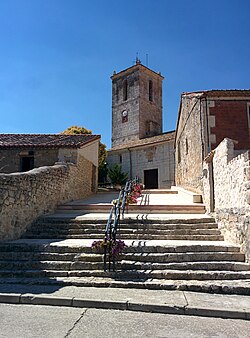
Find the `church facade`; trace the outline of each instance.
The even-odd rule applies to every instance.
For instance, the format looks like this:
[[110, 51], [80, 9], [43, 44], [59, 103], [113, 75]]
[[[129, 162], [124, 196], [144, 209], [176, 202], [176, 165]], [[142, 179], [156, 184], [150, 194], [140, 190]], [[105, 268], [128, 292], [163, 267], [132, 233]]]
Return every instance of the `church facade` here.
[[174, 146], [175, 132], [162, 133], [162, 86], [163, 76], [159, 73], [155, 72], [143, 65], [137, 59], [136, 64], [118, 73], [114, 73], [112, 77], [112, 147], [108, 152], [108, 163], [109, 167], [115, 164], [121, 165], [122, 171], [127, 172], [130, 178], [137, 176], [147, 189], [159, 189], [170, 188], [174, 183], [174, 169], [175, 165], [174, 158]]

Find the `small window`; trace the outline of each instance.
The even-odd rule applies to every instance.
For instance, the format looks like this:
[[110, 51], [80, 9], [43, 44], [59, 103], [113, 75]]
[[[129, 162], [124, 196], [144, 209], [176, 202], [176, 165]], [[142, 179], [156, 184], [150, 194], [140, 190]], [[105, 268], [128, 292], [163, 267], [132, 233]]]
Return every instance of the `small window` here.
[[178, 142], [177, 151], [178, 163], [182, 162], [181, 161], [181, 153], [180, 146], [180, 142]]
[[128, 114], [126, 110], [125, 109], [122, 113], [122, 123], [124, 123], [128, 121]]
[[148, 90], [149, 101], [151, 101], [152, 103], [153, 99], [153, 84], [152, 80], [149, 80], [149, 89], [148, 87], [149, 91]]
[[126, 101], [128, 97], [128, 85], [127, 80], [124, 80], [123, 85], [123, 101]]
[[121, 165], [122, 161], [122, 155], [119, 155], [119, 162]]
[[186, 155], [187, 155], [189, 150], [188, 147], [188, 140], [186, 138]]
[[25, 172], [33, 169], [34, 167], [34, 156], [28, 156], [26, 157], [24, 156], [20, 158], [20, 170], [21, 172]]

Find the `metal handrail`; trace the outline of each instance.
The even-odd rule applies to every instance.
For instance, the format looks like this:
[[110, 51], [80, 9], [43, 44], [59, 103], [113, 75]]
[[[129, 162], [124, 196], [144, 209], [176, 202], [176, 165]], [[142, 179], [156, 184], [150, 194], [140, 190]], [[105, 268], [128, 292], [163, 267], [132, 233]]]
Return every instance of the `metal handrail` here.
[[[106, 226], [105, 230], [104, 245], [104, 271], [107, 271], [107, 247], [109, 250], [109, 256], [108, 269], [110, 272], [111, 268], [111, 250], [112, 252], [111, 243], [114, 242], [115, 244], [118, 229], [120, 226], [120, 219], [121, 213], [123, 217], [126, 205], [127, 197], [131, 192], [134, 184], [138, 182], [138, 181], [137, 177], [135, 180], [131, 180], [127, 181], [124, 188], [122, 188], [120, 192], [116, 203], [111, 207], [109, 217]], [[115, 258], [113, 254], [112, 260], [113, 270], [115, 270]], [[108, 242], [109, 240], [109, 244], [108, 246]]]
[[[110, 210], [110, 214], [107, 222], [105, 230], [104, 243], [104, 270], [105, 272], [107, 268], [106, 263], [107, 265], [107, 241], [111, 239], [112, 229], [112, 221], [114, 209], [115, 206], [113, 205]], [[110, 269], [110, 261], [109, 263], [109, 271]], [[110, 252], [109, 253], [110, 255]]]

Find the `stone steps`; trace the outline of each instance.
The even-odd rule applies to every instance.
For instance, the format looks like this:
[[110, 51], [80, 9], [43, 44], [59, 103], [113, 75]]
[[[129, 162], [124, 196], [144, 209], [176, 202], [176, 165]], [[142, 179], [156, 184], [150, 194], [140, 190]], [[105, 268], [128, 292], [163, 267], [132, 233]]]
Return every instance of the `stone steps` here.
[[[155, 221], [151, 220], [149, 221], [144, 219], [143, 222], [130, 219], [126, 219], [122, 220], [119, 228], [118, 235], [125, 240], [131, 239], [132, 240], [140, 239], [150, 240], [148, 239], [161, 240], [207, 240], [214, 241], [223, 240], [217, 225], [212, 218], [184, 220], [181, 224], [178, 220]], [[46, 217], [39, 220], [28, 230], [24, 236], [25, 238], [34, 239], [42, 238], [45, 239], [96, 239], [103, 238], [106, 225], [105, 219], [99, 222], [100, 223], [91, 224], [85, 220], [85, 222], [75, 221], [64, 219], [64, 222], [61, 218], [56, 222], [55, 218]]]
[[[0, 283], [11, 281], [25, 283], [32, 280], [38, 283], [42, 282], [68, 285], [91, 286], [107, 286], [149, 288], [176, 288], [180, 286], [184, 288], [194, 287], [213, 288], [215, 281], [221, 287], [222, 283], [232, 283], [240, 280], [242, 286], [250, 280], [250, 265], [245, 263], [245, 257], [240, 251], [239, 247], [227, 244], [223, 240], [217, 225], [212, 218], [206, 217], [187, 219], [167, 219], [163, 220], [155, 219], [133, 219], [125, 218], [121, 223], [118, 239], [124, 240], [127, 245], [126, 252], [117, 259], [115, 272], [103, 271], [103, 255], [91, 248], [92, 241], [103, 239], [106, 220], [75, 219], [51, 217], [43, 217], [36, 221], [20, 241], [0, 243]], [[242, 288], [244, 295], [250, 290], [250, 281], [248, 286]]]
[[[123, 240], [186, 240], [193, 241], [191, 240], [198, 241], [221, 241], [223, 240], [223, 236], [219, 235], [162, 235], [144, 234], [146, 235], [140, 234], [134, 234], [127, 235], [129, 234], [124, 234], [122, 237]], [[57, 236], [50, 236], [50, 234], [43, 234], [39, 235], [29, 235], [25, 237], [28, 239], [56, 239], [60, 240], [67, 239], [99, 239], [103, 237], [99, 235], [101, 234], [78, 235], [62, 235], [58, 234]]]
[[199, 261], [195, 262], [175, 263], [159, 263], [151, 262], [153, 263], [137, 262], [133, 262], [125, 260], [122, 260], [119, 266], [122, 270], [198, 270], [211, 271], [215, 270], [220, 271], [250, 271], [250, 265], [246, 263], [239, 262], [225, 261]]
[[202, 252], [196, 251], [198, 252], [176, 253], [160, 253], [140, 254], [136, 254], [127, 253], [125, 256], [126, 260], [144, 262], [156, 262], [160, 263], [175, 262], [188, 262], [195, 261], [193, 262], [205, 261], [203, 262], [210, 261], [227, 261], [240, 262], [244, 262], [245, 258], [244, 254], [240, 253], [220, 252]]
[[176, 290], [213, 293], [231, 294], [250, 295], [250, 280], [243, 279], [231, 280], [204, 280], [206, 281], [198, 280], [169, 280], [150, 278], [135, 279], [129, 278], [130, 279], [121, 278], [117, 279], [108, 277], [98, 278], [92, 277], [57, 277], [51, 278], [43, 277], [39, 278], [25, 277], [18, 278], [12, 277], [0, 278], [0, 284], [9, 284], [45, 285], [62, 286], [72, 285], [79, 287], [91, 287], [106, 288], [108, 287], [144, 289], [167, 290]]
[[197, 270], [199, 271], [191, 270], [144, 270], [118, 271], [114, 272], [105, 272], [101, 270], [73, 270], [69, 271], [61, 270], [39, 270], [30, 270], [26, 270], [1, 270], [0, 274], [0, 278], [25, 278], [29, 277], [36, 278], [46, 277], [50, 278], [59, 277], [96, 277], [101, 278], [108, 277], [114, 279], [123, 279], [127, 280], [132, 279], [140, 279], [138, 280], [153, 278], [153, 279], [176, 280], [235, 280], [239, 279], [243, 280], [245, 279], [250, 280], [250, 271], [209, 271]]
[[[208, 261], [210, 262], [203, 261], [179, 263], [159, 263], [153, 262], [149, 263], [123, 260], [116, 264], [117, 269], [125, 272], [128, 271], [145, 271], [174, 270], [182, 272], [184, 270], [193, 270], [216, 271], [233, 271], [237, 272], [244, 271], [250, 271], [250, 267], [249, 264], [236, 262], [224, 261]], [[28, 270], [31, 271], [42, 271], [47, 270], [62, 271], [66, 274], [72, 271], [76, 271], [80, 272], [84, 270], [103, 270], [103, 264], [102, 260], [94, 262], [78, 261], [33, 261], [0, 261], [0, 274], [10, 270], [16, 272]]]
[[[191, 242], [184, 244], [176, 242], [161, 242], [158, 244], [151, 244], [151, 242], [132, 241], [131, 243], [124, 241], [129, 245], [126, 249], [126, 253], [135, 253], [141, 256], [144, 254], [156, 254], [160, 253], [164, 254], [173, 253], [184, 253], [182, 254], [197, 252], [201, 253], [203, 252], [214, 253], [219, 252], [240, 253], [240, 248], [236, 246], [224, 244], [217, 244], [206, 242], [199, 242], [199, 244], [195, 244]], [[31, 254], [42, 255], [46, 254], [65, 255], [84, 255], [93, 254], [93, 250], [90, 246], [78, 245], [61, 245], [57, 243], [57, 245], [49, 244], [39, 244], [33, 243], [27, 244], [27, 240], [25, 243], [16, 243], [14, 242], [0, 243], [0, 257], [7, 256], [14, 257], [10, 255], [18, 255], [18, 256]]]
[[[170, 263], [177, 262], [175, 263], [190, 262], [200, 262], [219, 261], [244, 262], [244, 254], [237, 252], [221, 252], [217, 251], [213, 252], [204, 252], [200, 251], [192, 252], [154, 252], [139, 252], [137, 250], [134, 252], [127, 252], [121, 256], [118, 260], [124, 260], [132, 262], [151, 263]], [[103, 254], [95, 253], [94, 254], [92, 249], [90, 252], [86, 253], [71, 254], [48, 252], [13, 252], [10, 256], [8, 252], [0, 252], [0, 264], [6, 261], [6, 264], [10, 264], [16, 261], [24, 262], [41, 261], [48, 261], [72, 262], [70, 263], [79, 262], [102, 262], [103, 258]]]
[[[168, 224], [170, 223], [163, 224], [165, 223], [156, 223], [152, 224], [148, 223], [142, 224], [144, 223], [121, 223], [118, 229], [124, 230], [128, 229], [129, 230], [136, 230], [140, 231], [149, 230], [155, 231], [156, 230], [193, 230], [218, 229], [218, 224], [210, 222], [212, 223], [193, 223], [195, 224], [190, 223], [184, 224], [186, 223], [180, 224], [176, 223]], [[36, 223], [30, 228], [28, 232], [32, 231], [38, 231], [38, 230], [42, 232], [50, 230], [51, 231], [72, 231], [70, 230], [90, 231], [101, 230], [105, 229], [106, 223], [95, 224], [77, 223], [62, 223], [58, 224], [49, 222], [47, 223]]]
[[[250, 278], [250, 265], [244, 263], [244, 255], [240, 253], [238, 247], [222, 245], [211, 245], [207, 244], [162, 246], [163, 245], [153, 246], [148, 245], [142, 246], [138, 243], [128, 247], [125, 254], [121, 256], [116, 265], [117, 269], [121, 270], [118, 274], [124, 278], [143, 278], [174, 279], [231, 279], [236, 278], [245, 279]], [[25, 278], [30, 277], [37, 278], [46, 277], [50, 278], [61, 277], [79, 277], [90, 276], [103, 278], [108, 274], [103, 271], [103, 255], [95, 251], [89, 247], [80, 247], [53, 245], [38, 245], [16, 244], [7, 243], [0, 245], [0, 278]], [[117, 273], [108, 273], [109, 277], [114, 279]]]
[[[142, 235], [160, 235], [162, 236], [175, 235], [220, 235], [220, 231], [217, 229], [170, 229], [172, 230], [166, 229], [139, 229], [134, 228], [134, 229], [118, 229], [118, 235], [122, 237], [124, 235], [135, 235], [133, 234]], [[67, 236], [80, 235], [84, 236], [87, 235], [97, 235], [104, 236], [105, 232], [104, 229], [70, 229], [66, 230], [62, 229], [56, 230], [58, 229], [53, 229], [41, 231], [41, 229], [37, 229], [36, 231], [30, 231], [26, 233], [25, 237], [34, 235], [35, 236], [42, 236], [44, 235], [57, 236], [58, 234]]]
[[[182, 213], [187, 214], [205, 214], [205, 206], [200, 203], [196, 203], [198, 204], [168, 205], [129, 205], [125, 212], [143, 214], [155, 214], [160, 213], [169, 214], [167, 213], [174, 214], [178, 214]], [[94, 204], [78, 204], [71, 203], [69, 204], [62, 205], [58, 207], [57, 212], [59, 213], [63, 212], [64, 213], [75, 211], [81, 211], [95, 213], [109, 213], [112, 204], [100, 204], [102, 203]]]

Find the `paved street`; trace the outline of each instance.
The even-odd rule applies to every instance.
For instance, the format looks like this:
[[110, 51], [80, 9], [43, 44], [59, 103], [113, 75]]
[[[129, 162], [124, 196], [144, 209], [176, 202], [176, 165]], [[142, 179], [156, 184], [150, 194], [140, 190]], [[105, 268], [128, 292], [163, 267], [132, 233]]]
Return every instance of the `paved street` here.
[[130, 337], [159, 338], [168, 337], [175, 338], [190, 337], [194, 338], [213, 337], [221, 337], [226, 338], [249, 337], [250, 327], [250, 321], [187, 316], [148, 313], [127, 311], [75, 308], [22, 305], [18, 305], [0, 304], [0, 338], [34, 338], [38, 337], [55, 338], [91, 338], [99, 337], [108, 338], [126, 338]]

